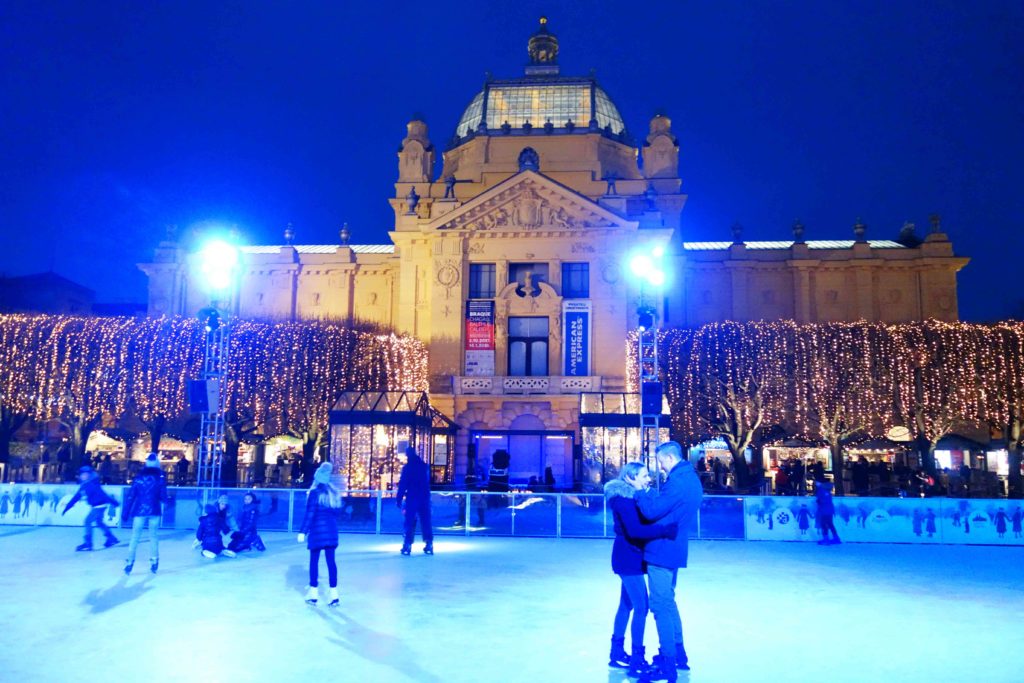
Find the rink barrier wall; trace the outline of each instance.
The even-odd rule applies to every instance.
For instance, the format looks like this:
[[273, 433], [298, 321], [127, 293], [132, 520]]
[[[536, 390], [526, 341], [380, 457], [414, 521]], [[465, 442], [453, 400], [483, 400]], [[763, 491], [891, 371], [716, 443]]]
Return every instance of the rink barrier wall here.
[[[1021, 530], [1024, 501], [989, 499], [836, 497], [834, 523], [843, 542], [1024, 545]], [[436, 535], [574, 538], [609, 538], [614, 535], [613, 522], [603, 495], [575, 493], [506, 493], [445, 491], [432, 493], [432, 523]], [[818, 511], [814, 497], [740, 496], [706, 496], [688, 536], [695, 539], [746, 540], [814, 542], [820, 539], [816, 527]], [[78, 487], [73, 484], [0, 484], [0, 525], [37, 526], [81, 526], [90, 507], [82, 500], [64, 516], [61, 512]], [[345, 491], [338, 528], [345, 533], [402, 534], [404, 514], [388, 491]], [[227, 495], [236, 516], [240, 513], [245, 489], [210, 490], [191, 487], [168, 487], [170, 502], [165, 506], [161, 528], [185, 530], [195, 529], [201, 509], [220, 495]], [[305, 515], [306, 489], [256, 489], [261, 511], [259, 529], [266, 531], [297, 532]], [[108, 524], [127, 526], [122, 505], [107, 511]], [[121, 502], [128, 486], [104, 486], [104, 490]]]

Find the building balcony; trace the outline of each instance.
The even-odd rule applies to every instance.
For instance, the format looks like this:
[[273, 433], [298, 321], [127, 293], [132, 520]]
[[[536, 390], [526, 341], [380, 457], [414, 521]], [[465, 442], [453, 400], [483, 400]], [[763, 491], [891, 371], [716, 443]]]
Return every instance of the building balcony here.
[[453, 393], [457, 395], [532, 395], [577, 394], [584, 392], [601, 392], [601, 376], [452, 376]]

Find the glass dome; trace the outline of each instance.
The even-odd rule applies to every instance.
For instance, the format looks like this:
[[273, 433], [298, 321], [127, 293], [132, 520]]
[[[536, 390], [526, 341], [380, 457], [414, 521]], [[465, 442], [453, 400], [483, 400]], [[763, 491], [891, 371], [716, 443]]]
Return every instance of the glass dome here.
[[598, 129], [609, 129], [615, 135], [621, 134], [625, 127], [619, 111], [605, 92], [592, 80], [521, 79], [510, 81], [495, 81], [487, 84], [484, 89], [474, 97], [464, 112], [456, 129], [456, 138], [462, 138], [479, 127], [483, 120], [489, 130], [498, 130], [507, 123], [512, 129], [522, 129], [526, 123], [539, 131], [549, 121], [558, 129], [565, 129], [567, 122], [571, 121], [574, 129], [586, 130], [592, 119], [596, 119]]

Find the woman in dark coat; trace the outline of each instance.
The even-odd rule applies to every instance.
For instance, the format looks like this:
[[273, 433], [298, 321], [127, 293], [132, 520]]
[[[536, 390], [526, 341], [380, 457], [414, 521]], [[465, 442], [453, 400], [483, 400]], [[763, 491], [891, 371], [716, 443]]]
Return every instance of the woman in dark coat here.
[[327, 565], [329, 577], [329, 607], [340, 604], [337, 589], [337, 568], [335, 558], [335, 553], [338, 543], [338, 529], [337, 518], [341, 503], [340, 491], [331, 483], [332, 471], [332, 463], [326, 462], [321, 464], [314, 474], [312, 487], [307, 494], [306, 509], [298, 539], [299, 543], [306, 542], [309, 553], [309, 584], [305, 598], [306, 602], [311, 605], [316, 605], [318, 600], [318, 568], [321, 551], [323, 551]]
[[239, 522], [239, 530], [232, 533], [232, 539], [228, 547], [235, 553], [253, 548], [263, 552], [266, 548], [257, 530], [260, 501], [251, 490], [243, 498], [243, 508]]
[[[677, 524], [648, 524], [641, 519], [634, 497], [636, 492], [647, 487], [651, 480], [648, 470], [639, 462], [630, 462], [623, 467], [618, 478], [610, 481], [605, 485], [605, 495], [614, 519], [615, 539], [612, 552], [612, 569], [621, 579], [620, 602], [614, 621], [609, 666], [629, 668], [629, 675], [637, 677], [648, 670], [643, 642], [648, 609], [648, 593], [645, 581], [646, 567], [643, 560], [643, 550], [648, 540], [659, 538], [674, 538], [678, 531]], [[630, 617], [632, 611], [631, 638], [631, 655], [627, 656], [624, 646], [625, 630]]]
[[229, 530], [223, 517], [219, 512], [218, 505], [208, 504], [205, 507], [205, 514], [199, 518], [199, 526], [196, 533], [197, 542], [202, 545], [202, 555], [208, 559], [213, 559], [218, 555], [223, 554], [228, 557], [234, 557], [235, 553], [231, 550], [224, 547], [222, 535]]

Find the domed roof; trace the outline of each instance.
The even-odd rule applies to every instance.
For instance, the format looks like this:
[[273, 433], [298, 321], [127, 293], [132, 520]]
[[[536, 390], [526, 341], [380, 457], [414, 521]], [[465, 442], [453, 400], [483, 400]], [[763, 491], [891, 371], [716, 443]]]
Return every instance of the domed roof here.
[[489, 82], [473, 99], [462, 115], [456, 130], [458, 139], [477, 131], [483, 121], [487, 129], [495, 132], [507, 127], [513, 129], [533, 129], [540, 133], [548, 121], [557, 129], [580, 129], [595, 128], [618, 136], [626, 129], [620, 113], [605, 91], [592, 79], [570, 79], [558, 77], [527, 78]]
[[558, 132], [563, 133], [598, 131], [621, 137], [625, 131], [623, 120], [616, 106], [593, 77], [571, 78], [560, 76], [557, 61], [559, 49], [557, 38], [547, 30], [547, 19], [541, 16], [540, 27], [531, 37], [528, 46], [530, 60], [523, 78], [504, 80], [489, 80], [464, 111], [456, 129], [454, 144], [459, 144], [465, 137], [478, 133], [512, 133], [521, 134]]

